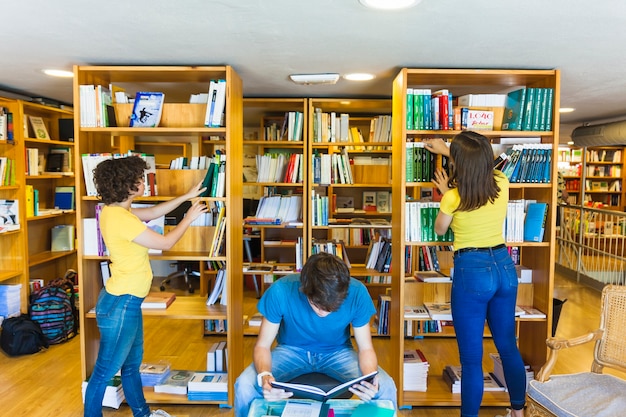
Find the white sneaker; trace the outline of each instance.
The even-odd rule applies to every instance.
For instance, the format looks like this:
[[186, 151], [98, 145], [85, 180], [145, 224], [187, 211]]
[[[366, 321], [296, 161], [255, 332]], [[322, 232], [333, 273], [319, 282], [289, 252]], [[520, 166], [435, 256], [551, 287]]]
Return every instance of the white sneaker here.
[[493, 417], [511, 417], [512, 413], [510, 408], [509, 410], [507, 407], [507, 413], [504, 415], [497, 415]]
[[163, 410], [159, 409], [158, 410], [152, 411], [150, 415], [150, 417], [172, 417], [170, 414]]

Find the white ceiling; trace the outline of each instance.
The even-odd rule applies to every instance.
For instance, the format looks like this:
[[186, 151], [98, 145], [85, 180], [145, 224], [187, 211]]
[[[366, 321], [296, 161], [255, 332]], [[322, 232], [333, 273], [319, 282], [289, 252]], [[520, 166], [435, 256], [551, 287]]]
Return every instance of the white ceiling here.
[[[232, 65], [242, 78], [245, 97], [347, 97], [390, 97], [391, 82], [400, 68], [521, 68], [561, 70], [561, 106], [577, 108], [574, 113], [561, 115], [564, 133], [583, 123], [626, 118], [626, 2], [615, 0], [584, 1], [580, 0], [425, 0], [416, 7], [400, 12], [383, 12], [366, 9], [356, 0], [156, 0], [148, 1], [110, 0], [104, 1], [82, 0], [11, 0], [1, 6], [0, 89], [15, 89], [69, 103], [73, 100], [70, 79], [57, 79], [41, 74], [43, 68], [71, 69], [73, 64], [190, 65]], [[377, 78], [372, 82], [359, 83], [342, 80], [331, 86], [297, 86], [288, 79], [288, 74], [316, 72], [373, 72]]]

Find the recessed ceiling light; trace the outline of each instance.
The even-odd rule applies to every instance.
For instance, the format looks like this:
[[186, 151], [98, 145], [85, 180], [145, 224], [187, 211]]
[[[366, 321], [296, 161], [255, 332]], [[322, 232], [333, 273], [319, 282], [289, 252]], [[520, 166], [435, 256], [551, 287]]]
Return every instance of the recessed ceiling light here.
[[575, 111], [575, 109], [574, 108], [562, 107], [563, 108], [559, 108], [559, 113], [569, 113]]
[[368, 81], [373, 79], [376, 77], [372, 74], [366, 73], [353, 73], [349, 74], [345, 74], [343, 77], [344, 79], [352, 81]]
[[299, 84], [305, 85], [320, 84], [335, 84], [339, 78], [339, 74], [335, 73], [318, 73], [316, 74], [291, 74], [290, 78], [294, 83]]
[[574, 142], [573, 141], [569, 141], [568, 140], [567, 145], [574, 145]]
[[419, 4], [422, 0], [358, 0], [362, 5], [369, 8], [384, 10], [397, 10], [409, 8]]
[[45, 69], [43, 70], [42, 70], [45, 74], [51, 76], [69, 78], [73, 77], [73, 72], [64, 70], [49, 69]]

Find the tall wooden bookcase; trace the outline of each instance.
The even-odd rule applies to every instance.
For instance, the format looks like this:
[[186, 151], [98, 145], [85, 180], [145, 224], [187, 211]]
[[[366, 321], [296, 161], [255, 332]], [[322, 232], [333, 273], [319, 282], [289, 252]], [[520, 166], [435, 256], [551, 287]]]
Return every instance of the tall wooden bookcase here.
[[[308, 105], [308, 134], [307, 153], [311, 158], [307, 166], [309, 170], [307, 189], [309, 207], [307, 213], [308, 235], [306, 253], [311, 254], [315, 242], [334, 241], [342, 240], [344, 244], [343, 249], [351, 264], [351, 276], [363, 280], [374, 300], [381, 294], [385, 294], [391, 274], [366, 267], [369, 244], [365, 242], [352, 242], [348, 236], [358, 231], [362, 233], [371, 234], [374, 240], [378, 234], [389, 234], [391, 215], [391, 207], [379, 210], [374, 203], [371, 210], [362, 210], [365, 205], [364, 196], [366, 192], [375, 198], [377, 193], [384, 193], [389, 197], [392, 189], [391, 172], [391, 141], [385, 137], [383, 141], [374, 141], [375, 132], [370, 129], [378, 122], [378, 129], [384, 128], [381, 116], [391, 116], [391, 101], [386, 99], [314, 98], [310, 98]], [[340, 155], [343, 151], [353, 163], [350, 167], [352, 174], [352, 181], [319, 181], [314, 174], [313, 157], [317, 155]], [[316, 119], [318, 113], [327, 114], [331, 125], [333, 117], [338, 120], [342, 114], [347, 116], [350, 129], [357, 129], [365, 142], [358, 141], [349, 132], [342, 142], [340, 129], [335, 129], [335, 141], [325, 139], [323, 132], [315, 132], [319, 125]], [[313, 195], [324, 197], [328, 197], [328, 225], [314, 219]], [[339, 198], [348, 199], [355, 211], [337, 211], [337, 202]], [[381, 219], [388, 224], [372, 224], [372, 219]], [[371, 165], [377, 160], [387, 162], [382, 165]], [[359, 165], [360, 160], [369, 164]], [[387, 117], [386, 122], [391, 122], [391, 117]]]
[[[301, 197], [301, 208], [299, 214], [299, 221], [285, 222], [278, 224], [268, 224], [246, 225], [246, 244], [259, 249], [259, 262], [273, 264], [275, 274], [280, 271], [295, 272], [298, 255], [297, 249], [306, 237], [304, 224], [307, 196], [303, 189], [306, 183], [307, 165], [309, 156], [306, 152], [307, 134], [306, 124], [307, 116], [307, 98], [244, 98], [244, 136], [243, 145], [246, 158], [246, 168], [244, 174], [244, 197], [250, 201], [260, 201], [262, 197], [277, 196], [284, 198]], [[303, 175], [292, 174], [293, 181], [286, 182], [287, 168], [280, 179], [269, 179], [268, 175], [258, 172], [257, 157], [276, 160], [279, 155], [284, 155], [287, 162], [294, 154], [299, 155], [298, 169]], [[260, 295], [274, 275], [258, 273], [254, 274]], [[295, 121], [296, 117], [300, 118], [300, 133], [296, 135], [294, 128], [289, 129], [289, 116]], [[245, 213], [250, 217], [256, 213]], [[289, 171], [295, 172], [292, 166]]]
[[[51, 252], [51, 231], [53, 227], [61, 225], [75, 225], [75, 209], [48, 211], [43, 209], [54, 209], [55, 191], [57, 186], [74, 187], [75, 177], [71, 164], [65, 168], [65, 172], [45, 172], [45, 163], [51, 150], [55, 148], [62, 149], [73, 157], [74, 151], [74, 142], [60, 140], [59, 119], [73, 119], [73, 111], [19, 100], [0, 99], [0, 106], [8, 108], [13, 116], [13, 127], [14, 143], [0, 142], [2, 149], [1, 156], [6, 156], [15, 162], [15, 186], [0, 186], [0, 199], [15, 199], [19, 201], [20, 230], [0, 234], [4, 246], [11, 249], [2, 253], [2, 282], [22, 284], [21, 308], [23, 312], [28, 312], [29, 279], [42, 279], [44, 284], [53, 279], [63, 276], [67, 269], [76, 268], [76, 249]], [[41, 118], [46, 128], [49, 138], [36, 138], [28, 120], [31, 116]], [[32, 172], [27, 172], [25, 155], [29, 148], [36, 149], [39, 161], [33, 161]], [[31, 212], [26, 208], [35, 204], [32, 196], [27, 199], [27, 186], [31, 186], [37, 191], [39, 212]]]
[[[100, 85], [108, 88], [110, 84], [123, 88], [132, 96], [138, 91], [159, 91], [165, 93], [165, 105], [159, 128], [129, 128], [127, 119], [121, 114], [129, 114], [123, 105], [115, 105], [118, 127], [81, 127], [80, 118], [75, 118], [76, 146], [75, 164], [77, 171], [78, 248], [80, 289], [82, 378], [86, 379], [90, 376], [98, 354], [99, 334], [93, 310], [102, 286], [100, 263], [105, 257], [84, 254], [83, 243], [87, 238], [82, 219], [93, 218], [98, 198], [87, 196], [80, 155], [105, 152], [125, 152], [134, 148], [137, 142], [154, 142], [150, 138], [166, 138], [169, 142], [191, 143], [199, 155], [210, 154], [220, 149], [227, 155], [226, 174], [226, 197], [205, 198], [206, 202], [219, 201], [225, 205], [227, 218], [225, 256], [208, 256], [207, 237], [211, 235], [209, 227], [194, 233], [190, 229], [175, 250], [152, 256], [151, 259], [168, 260], [198, 261], [202, 264], [213, 260], [226, 262], [226, 283], [229, 301], [227, 306], [206, 304], [206, 284], [200, 295], [180, 296], [167, 310], [144, 312], [144, 315], [177, 320], [197, 320], [200, 326], [204, 319], [228, 319], [227, 336], [229, 385], [228, 404], [232, 405], [234, 400], [234, 381], [243, 369], [243, 281], [241, 276], [242, 250], [242, 134], [242, 81], [230, 66], [75, 66], [74, 71], [74, 101], [78, 115], [80, 111], [79, 85]], [[210, 80], [226, 79], [225, 123], [223, 127], [210, 128], [204, 127], [206, 104], [188, 104], [190, 95], [208, 91]], [[153, 202], [163, 201], [183, 193], [204, 176], [202, 172], [157, 170], [158, 196], [138, 200]], [[158, 394], [146, 387], [146, 399], [153, 403], [188, 403], [186, 397]], [[194, 370], [206, 367], [205, 358], [186, 358], [185, 362]], [[214, 340], [204, 340], [208, 349]]]
[[[453, 345], [440, 338], [425, 338], [418, 342], [405, 340], [403, 310], [405, 300], [438, 301], [438, 297], [450, 288], [439, 288], [442, 284], [419, 283], [411, 286], [405, 284], [405, 274], [404, 255], [406, 247], [415, 243], [405, 241], [405, 202], [408, 196], [413, 195], [416, 185], [406, 183], [406, 143], [430, 137], [450, 138], [460, 132], [452, 130], [408, 130], [406, 122], [407, 108], [407, 88], [414, 88], [438, 90], [447, 89], [455, 96], [470, 94], [505, 93], [521, 86], [531, 87], [554, 88], [554, 95], [552, 131], [487, 131], [481, 132], [495, 143], [506, 137], [540, 137], [542, 143], [552, 144], [552, 155], [557, 156], [559, 120], [558, 116], [560, 75], [559, 70], [483, 70], [461, 69], [405, 69], [400, 71], [393, 83], [393, 159], [392, 222], [394, 231], [401, 231], [392, 235], [393, 256], [392, 261], [393, 277], [391, 287], [392, 299], [390, 316], [391, 338], [390, 355], [397, 359], [389, 370], [398, 387], [399, 397], [399, 406], [459, 406], [460, 396], [452, 393], [441, 377], [445, 361], [453, 359], [456, 352], [441, 353], [437, 349], [444, 345], [451, 349]], [[528, 303], [546, 313], [547, 318], [518, 321], [519, 347], [523, 357], [536, 373], [546, 360], [547, 350], [545, 342], [551, 331], [553, 283], [555, 253], [556, 179], [557, 169], [556, 158], [552, 158], [552, 182], [548, 184], [526, 183], [511, 184], [510, 199], [533, 199], [550, 204], [544, 241], [536, 243], [524, 242], [514, 245], [520, 247], [521, 262], [533, 270], [532, 284], [523, 284], [518, 292], [518, 302]], [[412, 392], [403, 390], [403, 357], [404, 349], [422, 349], [430, 363], [427, 392]], [[485, 392], [483, 405], [508, 405], [508, 395], [504, 393]], [[486, 367], [490, 362], [488, 355], [484, 361]], [[416, 187], [433, 185], [425, 183]]]

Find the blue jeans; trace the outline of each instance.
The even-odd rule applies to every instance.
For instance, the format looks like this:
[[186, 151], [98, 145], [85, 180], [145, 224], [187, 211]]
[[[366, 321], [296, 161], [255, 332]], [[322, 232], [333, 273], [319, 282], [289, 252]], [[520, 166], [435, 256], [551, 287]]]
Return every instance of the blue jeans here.
[[[293, 346], [279, 345], [272, 352], [272, 373], [277, 381], [288, 381], [303, 374], [314, 372], [322, 373], [334, 378], [341, 382], [345, 382], [362, 375], [358, 363], [358, 354], [354, 349], [347, 347], [332, 353], [324, 354], [310, 352]], [[235, 417], [247, 417], [250, 405], [254, 399], [263, 398], [262, 388], [257, 385], [257, 371], [252, 363], [240, 374], [235, 383]], [[397, 394], [394, 380], [379, 366], [379, 391], [374, 399], [381, 400], [391, 400], [397, 409]]]
[[97, 359], [85, 393], [84, 417], [102, 417], [102, 402], [107, 384], [121, 368], [121, 377], [124, 394], [134, 417], [148, 417], [151, 412], [144, 398], [139, 370], [143, 355], [143, 325], [141, 307], [142, 298], [130, 295], [115, 296], [108, 293], [104, 289], [100, 292], [96, 308], [96, 317], [100, 335], [100, 345]]
[[462, 369], [461, 388], [461, 417], [477, 417], [483, 395], [483, 335], [485, 320], [488, 324], [496, 347], [501, 358], [512, 409], [523, 409], [525, 402], [526, 378], [524, 364], [516, 343], [515, 309], [518, 283], [515, 267], [506, 248], [484, 251], [471, 251], [454, 254], [454, 273], [451, 298], [451, 307]]

